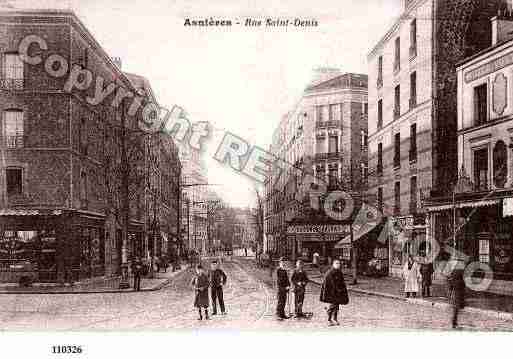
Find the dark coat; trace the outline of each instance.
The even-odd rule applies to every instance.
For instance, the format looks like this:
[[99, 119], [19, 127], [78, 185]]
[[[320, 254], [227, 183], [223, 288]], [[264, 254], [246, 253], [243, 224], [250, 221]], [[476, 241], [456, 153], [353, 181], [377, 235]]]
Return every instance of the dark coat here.
[[294, 286], [294, 291], [305, 291], [306, 286], [309, 281], [309, 280], [305, 271], [303, 270], [300, 271], [296, 269], [293, 273], [291, 277], [291, 281]]
[[454, 269], [451, 273], [447, 279], [449, 290], [449, 299], [452, 305], [458, 306], [458, 308], [463, 308], [465, 304], [465, 290], [464, 273], [464, 269]]
[[195, 289], [195, 293], [194, 306], [198, 308], [202, 307], [206, 309], [209, 305], [209, 294], [208, 296], [209, 279], [206, 274], [199, 274], [193, 278], [191, 283]]
[[209, 276], [210, 280], [210, 284], [212, 288], [217, 288], [221, 286], [222, 285], [220, 284], [225, 285], [227, 281], [227, 277], [223, 270], [219, 269], [214, 269], [216, 270], [210, 271]]
[[327, 273], [321, 286], [320, 301], [325, 303], [346, 305], [349, 301], [348, 294], [342, 271], [332, 268]]
[[285, 269], [279, 268], [277, 270], [277, 286], [279, 291], [282, 290], [282, 291], [287, 289], [286, 288], [290, 286], [290, 284], [287, 272]]
[[432, 263], [423, 263], [422, 265], [421, 263], [420, 271], [422, 279], [422, 284], [430, 286], [432, 285], [432, 277], [434, 272], [434, 268]]

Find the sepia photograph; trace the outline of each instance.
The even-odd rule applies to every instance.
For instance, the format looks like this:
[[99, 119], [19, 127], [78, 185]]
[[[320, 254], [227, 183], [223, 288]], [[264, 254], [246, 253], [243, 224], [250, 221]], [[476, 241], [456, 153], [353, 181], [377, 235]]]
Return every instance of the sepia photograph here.
[[[234, 333], [254, 332], [265, 337], [275, 333], [323, 334], [333, 343], [355, 333], [394, 334], [400, 344], [417, 333], [437, 333], [443, 336], [484, 334], [500, 336], [513, 331], [513, 0], [342, 0], [296, 1], [118, 0], [0, 0], [0, 341], [8, 342], [9, 334], [50, 333], [159, 333], [161, 346], [168, 340], [232, 341]], [[48, 339], [44, 355], [83, 356], [87, 351], [80, 340], [61, 341]], [[125, 337], [125, 350], [132, 340]]]

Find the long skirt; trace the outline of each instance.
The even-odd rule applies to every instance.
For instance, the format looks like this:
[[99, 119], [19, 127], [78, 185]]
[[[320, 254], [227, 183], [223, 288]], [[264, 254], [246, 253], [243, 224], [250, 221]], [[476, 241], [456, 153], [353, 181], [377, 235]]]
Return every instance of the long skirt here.
[[196, 292], [194, 302], [194, 307], [199, 308], [204, 307], [202, 308], [206, 308], [209, 306], [209, 302], [208, 287], [207, 289], [201, 290], [196, 290]]

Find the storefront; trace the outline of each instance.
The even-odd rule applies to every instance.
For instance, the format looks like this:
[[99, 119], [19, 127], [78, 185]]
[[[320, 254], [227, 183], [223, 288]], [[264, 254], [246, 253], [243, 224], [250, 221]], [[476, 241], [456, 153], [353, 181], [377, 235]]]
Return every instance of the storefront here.
[[19, 282], [22, 276], [36, 282], [69, 282], [104, 275], [105, 271], [105, 255], [104, 222], [103, 216], [97, 214], [75, 211], [7, 210], [0, 213], [0, 282]]
[[403, 274], [403, 267], [406, 262], [408, 255], [417, 256], [426, 251], [426, 226], [425, 215], [420, 214], [401, 217], [390, 217], [387, 224], [389, 250], [389, 272], [391, 276], [401, 277]]

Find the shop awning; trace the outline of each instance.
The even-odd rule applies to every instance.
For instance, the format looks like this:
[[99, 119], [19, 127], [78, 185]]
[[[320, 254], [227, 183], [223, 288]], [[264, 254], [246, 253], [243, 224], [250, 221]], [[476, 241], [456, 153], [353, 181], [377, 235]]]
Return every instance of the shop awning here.
[[12, 209], [1, 209], [0, 212], [0, 216], [44, 216], [53, 215], [57, 216], [62, 214], [62, 210], [50, 210], [44, 211], [38, 210], [22, 209], [18, 210]]
[[[377, 225], [376, 223], [372, 222], [370, 223], [365, 223], [357, 228], [353, 227], [353, 241], [356, 241], [367, 234], [374, 229]], [[348, 235], [335, 244], [334, 248], [338, 248], [339, 249], [344, 247], [350, 244], [351, 242], [351, 235]]]
[[[465, 208], [475, 208], [495, 205], [500, 204], [500, 199], [484, 199], [480, 200], [465, 202], [460, 202], [455, 204], [456, 209]], [[427, 212], [435, 212], [449, 210], [453, 208], [453, 203], [446, 203], [446, 204], [427, 206]]]

